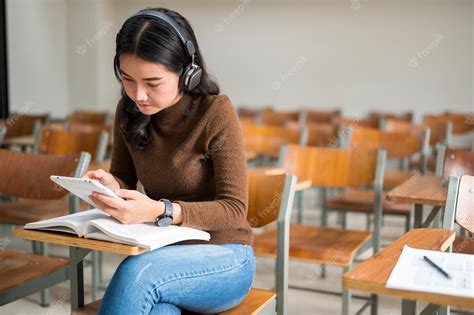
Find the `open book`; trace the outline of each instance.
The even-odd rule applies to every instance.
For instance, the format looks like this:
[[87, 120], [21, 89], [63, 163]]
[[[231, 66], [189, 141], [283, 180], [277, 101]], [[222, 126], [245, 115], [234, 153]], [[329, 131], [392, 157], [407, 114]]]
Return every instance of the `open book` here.
[[159, 227], [152, 223], [130, 224], [123, 224], [101, 210], [97, 209], [89, 210], [46, 220], [26, 224], [24, 228], [29, 229], [47, 230], [63, 232], [74, 234], [82, 237], [139, 246], [151, 250], [175, 243], [187, 240], [199, 240], [210, 241], [210, 234], [204, 231], [186, 227], [182, 227], [173, 225], [165, 227]]

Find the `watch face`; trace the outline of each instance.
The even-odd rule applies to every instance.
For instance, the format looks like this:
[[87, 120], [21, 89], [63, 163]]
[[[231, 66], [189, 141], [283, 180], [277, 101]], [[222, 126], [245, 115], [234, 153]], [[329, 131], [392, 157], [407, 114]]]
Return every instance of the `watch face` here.
[[158, 220], [158, 226], [160, 227], [164, 227], [168, 226], [172, 224], [172, 218], [170, 217], [165, 217]]

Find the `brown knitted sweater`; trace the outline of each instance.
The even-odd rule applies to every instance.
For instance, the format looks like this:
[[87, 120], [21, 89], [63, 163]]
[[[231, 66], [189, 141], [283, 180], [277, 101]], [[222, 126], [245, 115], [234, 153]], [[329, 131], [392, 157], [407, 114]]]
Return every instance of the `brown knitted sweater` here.
[[[245, 154], [242, 134], [237, 114], [229, 98], [223, 95], [203, 97], [197, 105], [191, 105], [191, 97], [185, 94], [179, 102], [151, 116], [151, 140], [142, 151], [133, 149], [121, 133], [116, 119], [114, 129], [114, 142], [110, 172], [119, 182], [123, 189], [136, 189], [138, 180], [144, 187], [147, 195], [154, 200], [166, 198], [182, 206], [183, 221], [181, 225], [208, 231], [211, 235], [210, 244], [222, 244], [229, 243], [252, 244], [251, 228], [246, 219], [248, 198]], [[200, 243], [198, 240], [185, 243]]]

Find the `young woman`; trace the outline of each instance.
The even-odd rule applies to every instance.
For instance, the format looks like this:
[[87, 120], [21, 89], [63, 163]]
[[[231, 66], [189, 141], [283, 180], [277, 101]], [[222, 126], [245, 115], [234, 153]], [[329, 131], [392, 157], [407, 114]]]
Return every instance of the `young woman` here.
[[[171, 224], [207, 230], [211, 235], [210, 242], [190, 241], [165, 247], [140, 255], [126, 258], [117, 269], [105, 293], [99, 314], [180, 314], [182, 310], [200, 313], [213, 313], [226, 310], [240, 303], [245, 297], [254, 280], [254, 262], [251, 229], [246, 219], [248, 198], [244, 147], [238, 118], [229, 98], [219, 94], [219, 86], [208, 74], [194, 33], [188, 21], [176, 12], [162, 8], [142, 10], [125, 21], [116, 38], [115, 73], [122, 85], [122, 97], [117, 106], [114, 130], [114, 143], [110, 173], [100, 170], [88, 172], [84, 177], [99, 180], [126, 200], [118, 201], [103, 195], [95, 194], [91, 197], [103, 210], [125, 224], [155, 222], [159, 227]], [[146, 195], [136, 191], [138, 180], [143, 185]]]

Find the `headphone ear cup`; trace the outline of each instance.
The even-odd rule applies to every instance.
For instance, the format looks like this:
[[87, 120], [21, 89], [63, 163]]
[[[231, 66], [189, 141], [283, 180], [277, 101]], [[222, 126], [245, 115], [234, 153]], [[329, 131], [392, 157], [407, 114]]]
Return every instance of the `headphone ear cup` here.
[[191, 63], [191, 64], [187, 66], [182, 76], [182, 80], [184, 90], [189, 91], [193, 90], [196, 86], [200, 83], [202, 75], [202, 70], [198, 65]]

